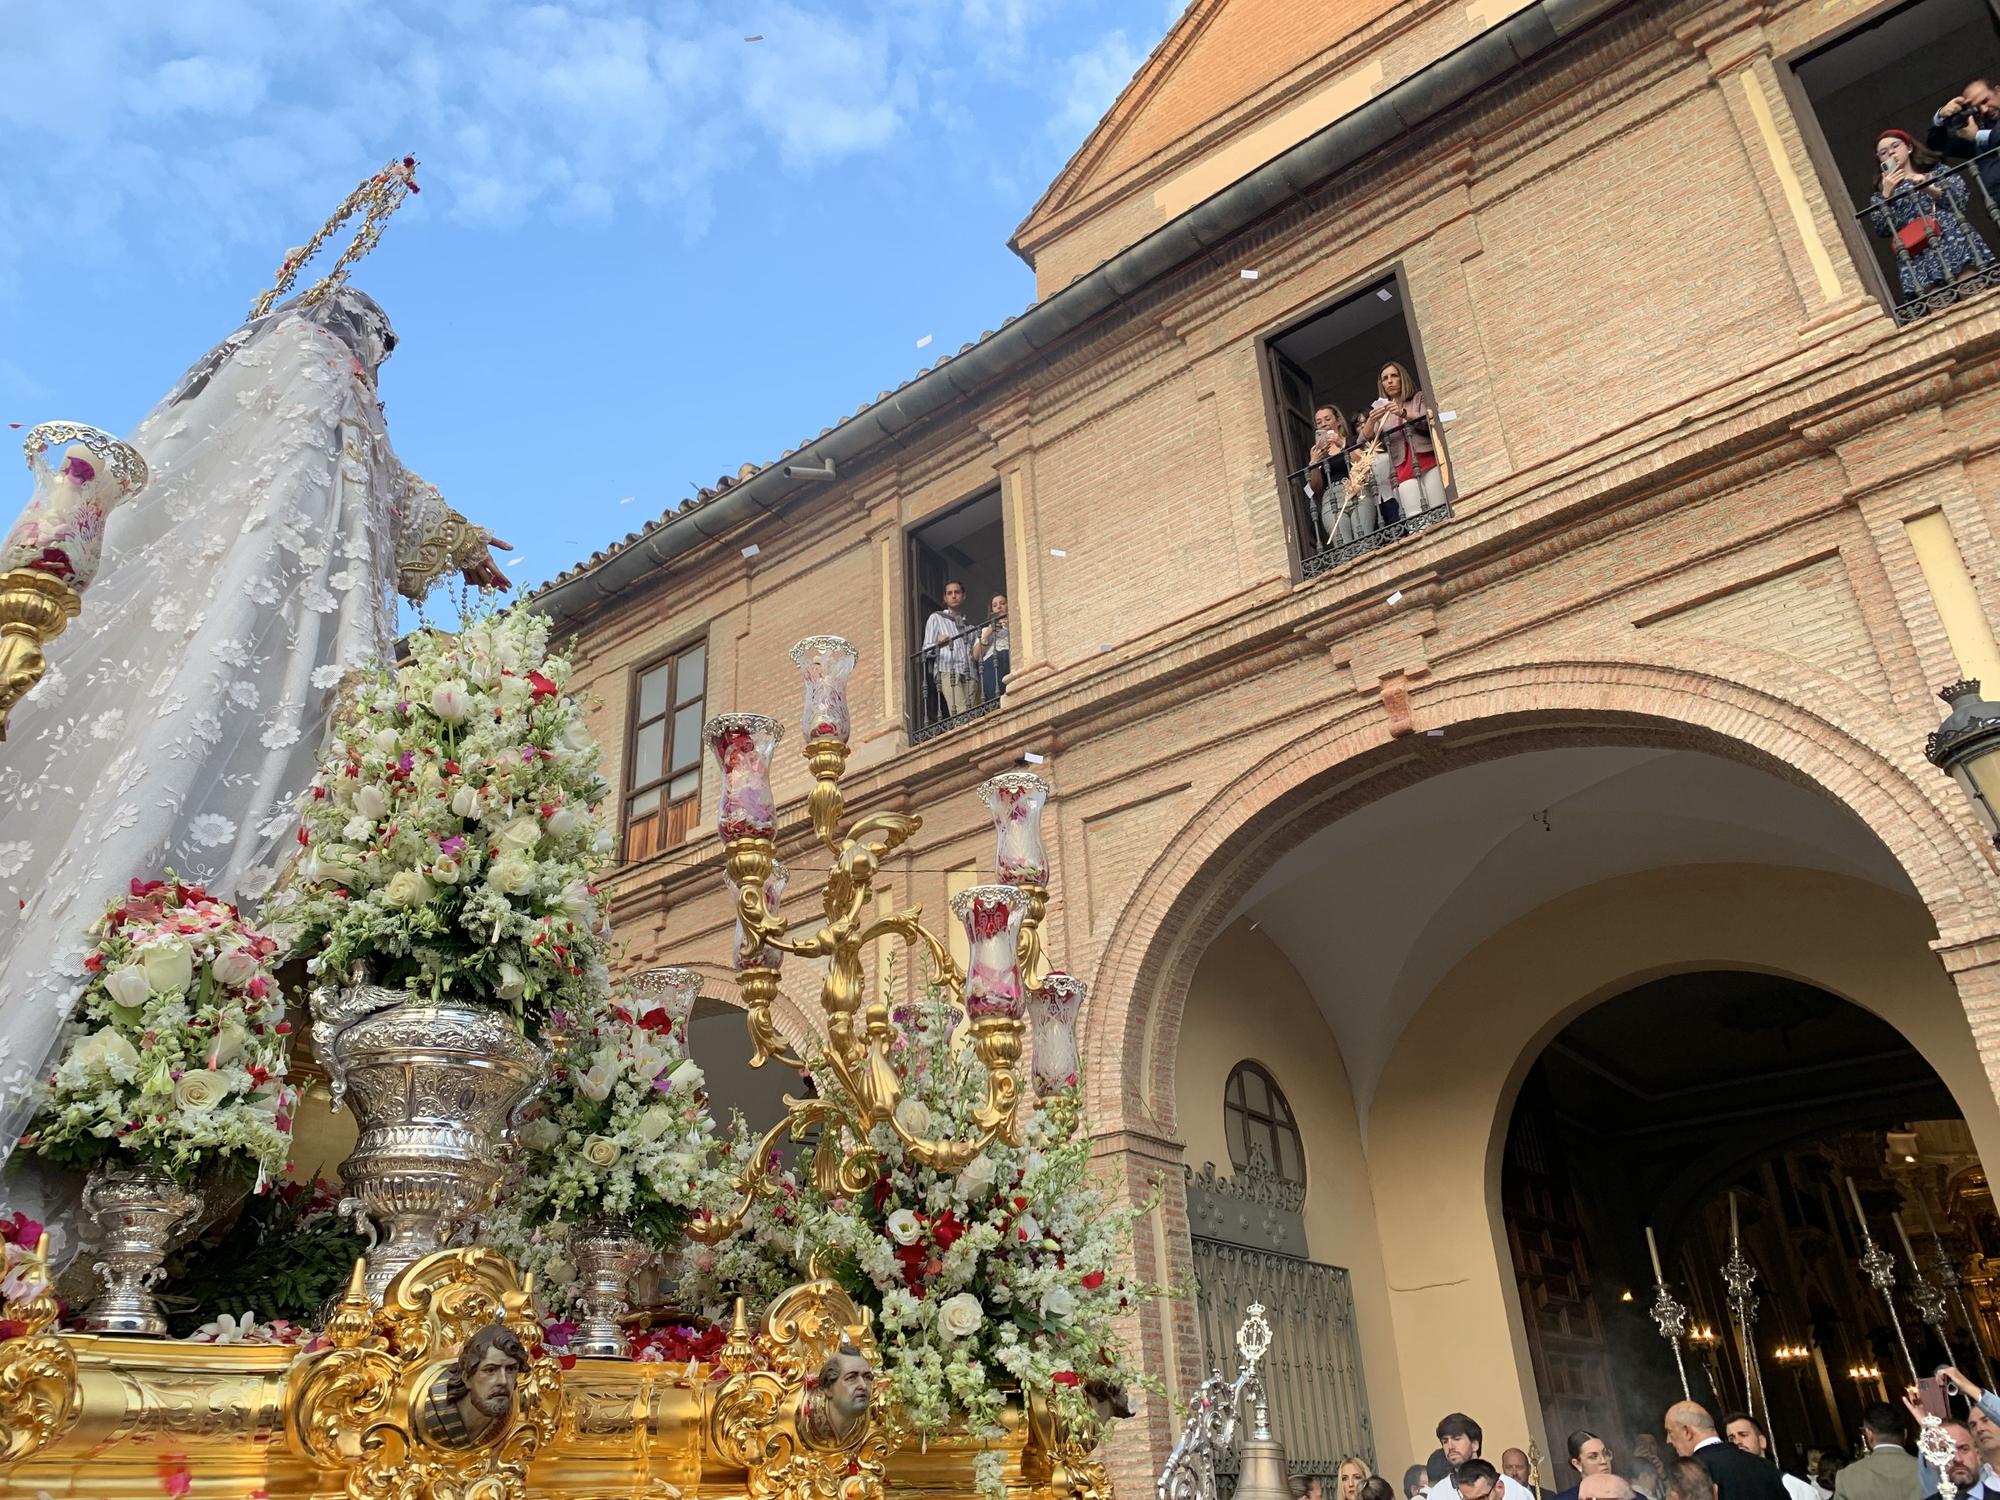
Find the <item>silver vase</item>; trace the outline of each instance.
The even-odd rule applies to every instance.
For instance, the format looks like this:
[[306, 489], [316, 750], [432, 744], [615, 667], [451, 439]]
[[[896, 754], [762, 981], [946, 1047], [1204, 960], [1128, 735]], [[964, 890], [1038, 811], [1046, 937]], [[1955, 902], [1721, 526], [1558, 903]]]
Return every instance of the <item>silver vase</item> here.
[[568, 1239], [569, 1254], [578, 1276], [574, 1298], [579, 1312], [577, 1332], [568, 1348], [578, 1355], [624, 1358], [629, 1356], [629, 1343], [619, 1320], [631, 1309], [627, 1294], [630, 1281], [652, 1258], [652, 1248], [634, 1235], [631, 1225], [622, 1219], [609, 1217], [578, 1224]]
[[438, 1252], [489, 1205], [503, 1173], [502, 1139], [515, 1111], [541, 1087], [545, 1063], [543, 1048], [525, 1038], [505, 1014], [471, 1002], [417, 1003], [405, 992], [363, 984], [315, 995], [315, 1042], [334, 1082], [336, 1104], [351, 1099], [360, 1129], [355, 1149], [340, 1168], [350, 1208], [371, 1238], [365, 1287], [379, 1301], [394, 1276], [426, 1255]]
[[84, 1329], [94, 1333], [163, 1336], [168, 1329], [150, 1290], [164, 1275], [163, 1261], [176, 1233], [190, 1225], [201, 1211], [202, 1194], [179, 1185], [168, 1173], [149, 1165], [122, 1165], [93, 1167], [82, 1193], [82, 1203], [95, 1221], [98, 1252], [93, 1264], [103, 1288], [84, 1313]]

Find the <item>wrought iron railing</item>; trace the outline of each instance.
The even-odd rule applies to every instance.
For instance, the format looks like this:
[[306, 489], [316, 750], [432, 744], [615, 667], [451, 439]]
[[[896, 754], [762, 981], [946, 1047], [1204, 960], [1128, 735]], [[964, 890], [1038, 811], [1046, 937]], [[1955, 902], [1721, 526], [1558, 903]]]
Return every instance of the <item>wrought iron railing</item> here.
[[995, 616], [977, 622], [944, 620], [934, 630], [932, 622], [942, 618], [938, 611], [925, 621], [924, 633], [939, 638], [911, 654], [910, 668], [909, 729], [911, 744], [920, 743], [998, 709], [1011, 663], [1006, 616]]
[[[2000, 147], [1970, 158], [1940, 163], [1925, 176], [1923, 187], [1903, 184], [1883, 203], [1872, 202], [1854, 215], [1864, 234], [1887, 242], [1894, 283], [1880, 256], [1870, 256], [1897, 324], [1907, 324], [2000, 286], [2000, 246], [1991, 245], [1966, 211], [1974, 202], [1985, 202], [1994, 221], [2000, 224], [2000, 206], [1984, 184], [1982, 167], [2000, 179]], [[1934, 227], [1921, 234], [1912, 233], [1912, 224], [1922, 231], [1925, 219]], [[1935, 196], [1926, 189], [1934, 185], [1941, 191]], [[1905, 241], [1920, 238], [1915, 249]]]
[[[1236, 1331], [1253, 1303], [1262, 1303], [1275, 1330], [1262, 1375], [1271, 1403], [1274, 1428], [1284, 1439], [1289, 1470], [1298, 1475], [1334, 1476], [1343, 1457], [1360, 1456], [1374, 1466], [1374, 1453], [1349, 1273], [1343, 1268], [1197, 1236], [1193, 1241], [1198, 1320], [1202, 1331], [1204, 1368], [1215, 1368], [1229, 1357]], [[1220, 1471], [1233, 1477], [1234, 1456], [1222, 1460]]]
[[[1445, 503], [1405, 516], [1389, 461], [1376, 447], [1351, 449], [1345, 457], [1354, 469], [1349, 479], [1329, 478], [1320, 465], [1309, 465], [1286, 476], [1301, 507], [1304, 577], [1312, 578], [1363, 554], [1423, 532], [1452, 518], [1449, 490], [1450, 461], [1445, 445], [1442, 420], [1433, 412], [1428, 426], [1438, 457], [1437, 477], [1447, 487]], [[1372, 516], [1377, 523], [1364, 532], [1356, 526]], [[1315, 493], [1306, 495], [1307, 483]]]

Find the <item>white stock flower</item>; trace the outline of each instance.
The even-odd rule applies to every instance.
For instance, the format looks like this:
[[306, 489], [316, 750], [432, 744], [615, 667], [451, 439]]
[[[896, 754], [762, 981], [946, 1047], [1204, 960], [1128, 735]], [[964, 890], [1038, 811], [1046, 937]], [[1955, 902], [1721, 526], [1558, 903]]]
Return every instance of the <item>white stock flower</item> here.
[[469, 715], [472, 705], [471, 695], [467, 685], [463, 679], [449, 679], [435, 686], [430, 697], [430, 706], [434, 714], [442, 721], [453, 724], [463, 722]]
[[411, 870], [402, 870], [392, 876], [385, 891], [385, 899], [392, 905], [400, 907], [413, 907], [425, 904], [432, 899], [434, 892], [429, 880], [419, 872]]
[[358, 815], [371, 820], [380, 820], [388, 810], [389, 798], [385, 789], [378, 784], [368, 783], [357, 787], [351, 800]]
[[150, 994], [150, 984], [142, 967], [132, 962], [104, 975], [103, 986], [112, 1001], [119, 1006], [130, 1009], [142, 1006]]
[[138, 960], [152, 990], [160, 994], [183, 992], [189, 988], [193, 977], [193, 953], [188, 944], [177, 938], [148, 945], [139, 951]]
[[904, 1208], [890, 1212], [885, 1221], [885, 1229], [898, 1245], [905, 1246], [913, 1245], [921, 1235], [922, 1227], [920, 1222], [911, 1210]]
[[937, 1317], [939, 1331], [948, 1338], [963, 1339], [977, 1332], [985, 1320], [985, 1312], [982, 1304], [976, 1295], [968, 1291], [956, 1294], [939, 1305]]

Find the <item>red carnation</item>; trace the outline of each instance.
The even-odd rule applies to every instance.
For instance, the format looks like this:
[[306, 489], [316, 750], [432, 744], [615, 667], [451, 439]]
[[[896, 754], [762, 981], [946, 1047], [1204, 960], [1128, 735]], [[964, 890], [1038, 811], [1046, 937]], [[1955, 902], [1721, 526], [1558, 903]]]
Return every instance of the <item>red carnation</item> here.
[[1094, 1291], [1100, 1288], [1106, 1279], [1105, 1274], [1101, 1269], [1089, 1273], [1082, 1278], [1080, 1283], [1085, 1289]]
[[1073, 1371], [1060, 1371], [1053, 1374], [1052, 1379], [1054, 1383], [1070, 1387], [1076, 1387], [1080, 1385], [1080, 1377]]

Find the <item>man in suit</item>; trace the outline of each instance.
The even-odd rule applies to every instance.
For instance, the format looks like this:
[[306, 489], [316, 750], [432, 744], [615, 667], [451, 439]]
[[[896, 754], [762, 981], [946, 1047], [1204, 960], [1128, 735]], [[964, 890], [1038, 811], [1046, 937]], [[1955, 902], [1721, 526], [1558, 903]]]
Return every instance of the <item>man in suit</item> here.
[[[1697, 1402], [1683, 1401], [1669, 1408], [1663, 1420], [1668, 1441], [1680, 1458], [1694, 1458], [1706, 1468], [1715, 1485], [1718, 1500], [1790, 1500], [1773, 1465], [1721, 1440], [1713, 1416]], [[1893, 1500], [1911, 1500], [1908, 1493], [1899, 1492]], [[1911, 1475], [1911, 1494], [1915, 1483]], [[1871, 1495], [1864, 1500], [1879, 1500]]]
[[1834, 1500], [1907, 1500], [1918, 1491], [1918, 1467], [1916, 1457], [1903, 1446], [1904, 1426], [1900, 1413], [1885, 1402], [1869, 1404], [1863, 1415], [1864, 1457], [1842, 1468], [1835, 1483]]
[[[1946, 1473], [1955, 1487], [1955, 1500], [1983, 1500], [1986, 1494], [1980, 1460], [1970, 1429], [1964, 1423], [1948, 1420], [1942, 1423], [1942, 1429], [1953, 1441], [1953, 1456], [1946, 1464]], [[1938, 1471], [1925, 1460], [1920, 1460], [1920, 1492], [1925, 1500], [1936, 1500], [1941, 1492]]]
[[[1731, 1444], [1761, 1460], [1772, 1462], [1768, 1436], [1761, 1421], [1749, 1412], [1735, 1412], [1726, 1417], [1723, 1424], [1724, 1435]], [[1818, 1492], [1805, 1480], [1781, 1471], [1779, 1477], [1791, 1500], [1819, 1500]]]
[[1553, 1500], [1554, 1493], [1546, 1488], [1530, 1485], [1533, 1472], [1528, 1455], [1520, 1448], [1509, 1448], [1502, 1453], [1500, 1468], [1501, 1473], [1536, 1495], [1538, 1500]]

